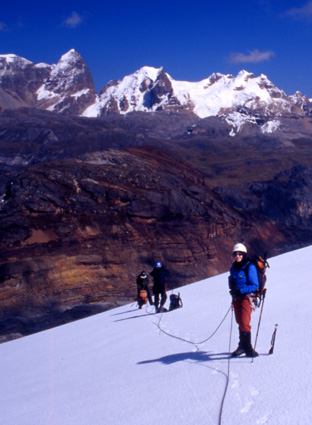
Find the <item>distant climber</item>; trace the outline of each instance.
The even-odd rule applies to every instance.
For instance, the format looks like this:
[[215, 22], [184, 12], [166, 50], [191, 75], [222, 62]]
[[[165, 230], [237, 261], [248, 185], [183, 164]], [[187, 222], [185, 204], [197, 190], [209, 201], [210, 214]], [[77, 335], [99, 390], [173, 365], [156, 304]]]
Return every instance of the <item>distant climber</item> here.
[[143, 305], [148, 303], [147, 302], [147, 298], [148, 300], [150, 305], [153, 305], [153, 302], [148, 285], [148, 277], [145, 271], [142, 271], [138, 276], [136, 280], [138, 295], [137, 302], [138, 300], [139, 309], [142, 309]]
[[153, 285], [154, 303], [156, 312], [166, 311], [165, 310], [164, 306], [165, 304], [167, 299], [166, 288], [166, 273], [164, 268], [161, 263], [162, 262], [156, 262], [156, 263], [154, 268], [150, 274], [152, 276], [154, 284]]
[[233, 358], [244, 354], [248, 357], [257, 357], [258, 353], [253, 348], [251, 344], [251, 320], [252, 306], [250, 296], [251, 293], [256, 292], [259, 287], [259, 283], [257, 271], [255, 265], [251, 263], [247, 256], [247, 249], [245, 245], [239, 243], [234, 246], [233, 251], [234, 262], [230, 270], [229, 283], [230, 293], [232, 297], [232, 303], [234, 310], [236, 321], [239, 327], [239, 344], [237, 348], [232, 354]]

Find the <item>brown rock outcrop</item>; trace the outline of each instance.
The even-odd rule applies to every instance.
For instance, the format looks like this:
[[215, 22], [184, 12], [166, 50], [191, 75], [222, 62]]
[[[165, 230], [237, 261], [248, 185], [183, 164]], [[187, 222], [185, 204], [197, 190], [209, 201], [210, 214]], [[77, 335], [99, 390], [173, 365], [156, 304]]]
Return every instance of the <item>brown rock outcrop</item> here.
[[14, 176], [9, 194], [1, 206], [0, 245], [2, 253], [0, 271], [1, 284], [0, 289], [2, 317], [31, 315], [38, 316], [83, 304], [126, 302], [134, 300], [136, 292], [134, 281], [141, 269], [152, 270], [155, 260], [161, 260], [169, 271], [168, 280], [169, 288], [203, 278], [225, 269], [223, 253], [230, 239], [245, 225], [242, 219], [220, 203], [219, 198], [206, 187], [202, 174], [186, 163], [156, 149], [133, 148], [120, 151], [95, 152], [78, 159], [69, 159], [55, 163], [34, 165]]
[[[308, 190], [310, 172], [284, 174], [270, 182], [276, 173], [301, 158], [303, 146], [308, 152], [311, 143], [301, 141], [297, 151], [294, 143], [283, 151], [282, 161], [275, 162], [276, 146], [283, 146], [283, 141], [262, 139], [248, 141], [228, 138], [225, 126], [216, 119], [199, 121], [190, 135], [186, 128], [194, 123], [194, 117], [162, 113], [156, 115], [136, 114], [125, 117], [115, 116], [98, 119], [66, 118], [57, 114], [27, 110], [0, 114], [1, 169], [0, 174], [0, 286], [1, 308], [0, 334], [25, 334], [102, 310], [118, 303], [132, 302], [136, 295], [135, 278], [142, 269], [150, 272], [156, 259], [162, 261], [168, 270], [168, 288], [180, 286], [227, 270], [231, 262], [230, 253], [234, 241], [245, 241], [256, 250], [264, 252], [270, 239], [270, 255], [310, 242], [304, 230], [310, 216]], [[293, 179], [308, 183], [296, 187], [296, 200], [303, 189], [304, 202], [295, 209], [282, 209], [289, 217], [271, 217], [268, 212], [275, 193], [285, 202], [283, 183]], [[294, 212], [306, 221], [289, 221]], [[248, 187], [243, 185], [253, 179], [256, 174], [259, 181]], [[273, 159], [274, 170], [264, 167]]]

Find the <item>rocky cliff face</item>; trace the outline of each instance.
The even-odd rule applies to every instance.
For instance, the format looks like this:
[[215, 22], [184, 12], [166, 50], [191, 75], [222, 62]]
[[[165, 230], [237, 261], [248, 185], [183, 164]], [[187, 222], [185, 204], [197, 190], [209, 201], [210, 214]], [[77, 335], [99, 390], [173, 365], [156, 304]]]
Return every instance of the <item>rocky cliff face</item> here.
[[[259, 133], [256, 137], [244, 136], [233, 141], [225, 122], [215, 117], [200, 121], [195, 115], [178, 113], [112, 115], [93, 120], [42, 111], [24, 109], [0, 113], [1, 168], [0, 173], [0, 277], [1, 315], [0, 334], [25, 334], [134, 299], [136, 295], [135, 278], [142, 269], [150, 272], [156, 260], [162, 261], [168, 270], [168, 287], [172, 288], [228, 270], [231, 260], [231, 249], [234, 242], [243, 241], [259, 252], [269, 251], [270, 255], [307, 244], [312, 240], [308, 227], [310, 222], [310, 173], [308, 164], [311, 153], [310, 127], [297, 138], [281, 133], [278, 139], [269, 139]], [[285, 127], [296, 128], [285, 121]], [[294, 164], [302, 165], [292, 170]]]
[[96, 90], [93, 81], [90, 71], [82, 57], [76, 51], [72, 50], [61, 57], [57, 65], [53, 65], [48, 78], [44, 80], [42, 85], [36, 90], [37, 98], [36, 107], [49, 110], [68, 115], [80, 115], [90, 104], [94, 103], [97, 96]]
[[15, 109], [22, 106], [34, 106], [36, 103], [36, 97], [35, 93], [44, 80], [48, 78], [50, 69], [49, 65], [45, 64], [40, 64], [36, 66], [31, 62], [15, 55], [0, 55], [0, 70], [1, 74], [0, 81], [0, 109]]
[[224, 267], [221, 254], [226, 245], [225, 240], [245, 224], [238, 214], [232, 214], [205, 186], [203, 176], [193, 168], [169, 155], [139, 147], [124, 151], [93, 152], [77, 159], [69, 159], [52, 164], [39, 164], [10, 176], [1, 204], [1, 248], [2, 254], [0, 270], [1, 286], [1, 317], [28, 315], [41, 316], [53, 311], [53, 316], [61, 309], [70, 309], [78, 305], [132, 301], [135, 297], [135, 277], [142, 269], [151, 270], [155, 260], [161, 260], [169, 270], [168, 283], [170, 288], [215, 273]]
[[216, 188], [215, 192], [221, 195], [222, 199], [229, 205], [235, 205], [235, 208], [239, 211], [251, 212], [255, 215], [262, 215], [280, 226], [287, 228], [305, 229], [307, 240], [311, 237], [312, 203], [311, 189], [312, 181], [312, 170], [311, 166], [298, 165], [277, 174], [269, 181], [248, 183], [240, 186], [238, 195], [237, 188], [234, 190], [228, 187]]

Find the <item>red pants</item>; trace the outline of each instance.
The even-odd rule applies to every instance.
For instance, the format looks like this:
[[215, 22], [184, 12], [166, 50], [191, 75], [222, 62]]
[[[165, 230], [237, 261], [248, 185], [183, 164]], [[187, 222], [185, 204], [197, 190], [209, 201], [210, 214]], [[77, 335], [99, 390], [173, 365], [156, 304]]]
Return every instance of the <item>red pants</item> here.
[[235, 316], [236, 321], [239, 326], [239, 329], [243, 332], [250, 332], [251, 328], [250, 321], [251, 323], [251, 315], [252, 311], [250, 303], [248, 296], [244, 296], [246, 297], [235, 299], [233, 302], [233, 304]]

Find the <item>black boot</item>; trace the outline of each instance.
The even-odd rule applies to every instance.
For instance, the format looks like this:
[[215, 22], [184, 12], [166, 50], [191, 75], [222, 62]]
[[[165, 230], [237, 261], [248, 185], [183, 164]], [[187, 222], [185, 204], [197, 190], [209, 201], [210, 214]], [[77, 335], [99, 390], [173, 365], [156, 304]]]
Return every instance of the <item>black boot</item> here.
[[242, 344], [245, 354], [246, 352], [246, 357], [251, 357], [253, 358], [258, 356], [259, 354], [252, 348], [251, 341], [251, 333], [249, 332], [242, 332], [242, 336], [241, 334], [242, 340]]
[[239, 331], [240, 335], [239, 344], [237, 348], [231, 355], [233, 357], [237, 357], [245, 353], [245, 351], [243, 345], [242, 331], [240, 329]]

